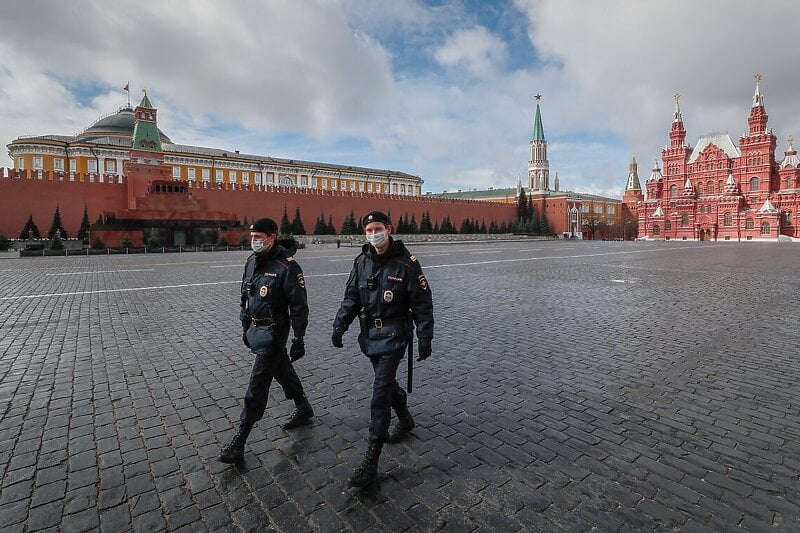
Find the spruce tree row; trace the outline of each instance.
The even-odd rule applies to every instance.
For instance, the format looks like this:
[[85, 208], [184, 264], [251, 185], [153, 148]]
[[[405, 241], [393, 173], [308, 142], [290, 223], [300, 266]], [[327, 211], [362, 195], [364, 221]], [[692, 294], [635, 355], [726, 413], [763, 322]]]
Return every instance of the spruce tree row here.
[[[69, 237], [62, 223], [59, 206], [57, 204], [53, 217], [50, 228], [46, 235], [48, 239], [52, 239], [57, 236], [64, 240]], [[23, 240], [28, 238], [41, 239], [43, 238], [41, 233], [31, 214], [20, 232], [18, 238]], [[78, 233], [76, 236], [79, 239], [86, 239], [90, 227], [87, 208], [85, 206], [84, 213]]]
[[[519, 211], [523, 215], [510, 224], [503, 222], [499, 224], [493, 219], [487, 228], [485, 220], [466, 218], [462, 220], [460, 227], [456, 228], [448, 215], [440, 222], [432, 223], [430, 212], [425, 210], [418, 224], [415, 214], [399, 217], [394, 227], [394, 232], [398, 234], [492, 234], [513, 232], [548, 233], [549, 228], [545, 217], [537, 217], [530, 201], [524, 203], [524, 190], [520, 201], [525, 209]], [[361, 235], [364, 230], [360, 219], [356, 219], [352, 210], [342, 223], [338, 233], [329, 214], [326, 223], [324, 214], [320, 214], [315, 223], [313, 235]], [[298, 206], [295, 210], [293, 221], [289, 219], [286, 205], [279, 226], [282, 234], [291, 235], [307, 235]], [[31, 214], [19, 234], [19, 239], [41, 239], [42, 235]], [[47, 238], [52, 240], [60, 230], [61, 239], [69, 238], [61, 220], [60, 210], [57, 205]], [[91, 225], [86, 206], [76, 238], [83, 240], [88, 238]], [[97, 225], [105, 222], [102, 213], [96, 221]], [[248, 219], [245, 215], [242, 225], [249, 226]], [[391, 219], [391, 212], [386, 213]]]
[[517, 218], [509, 227], [509, 232], [516, 233], [526, 233], [549, 234], [551, 231], [545, 213], [538, 213], [533, 204], [532, 197], [526, 195], [524, 189], [521, 189], [518, 199], [517, 212]]

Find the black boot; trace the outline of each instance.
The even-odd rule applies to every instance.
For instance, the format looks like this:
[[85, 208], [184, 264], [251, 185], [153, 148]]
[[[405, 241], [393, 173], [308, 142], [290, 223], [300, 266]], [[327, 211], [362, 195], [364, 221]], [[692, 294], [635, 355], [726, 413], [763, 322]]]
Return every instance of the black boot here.
[[377, 478], [377, 470], [379, 457], [382, 449], [383, 443], [375, 442], [370, 442], [365, 454], [362, 462], [355, 470], [349, 481], [349, 486], [360, 487], [365, 487], [374, 482]]
[[287, 422], [283, 424], [282, 428], [287, 430], [295, 428], [305, 424], [308, 420], [312, 418], [314, 414], [312, 407], [305, 395], [295, 400], [296, 409], [287, 421]]
[[223, 448], [218, 458], [222, 463], [234, 463], [239, 462], [243, 459], [244, 445], [254, 424], [251, 422], [241, 422], [238, 430], [229, 444]]
[[388, 442], [395, 443], [404, 439], [415, 426], [415, 423], [407, 406], [408, 405], [404, 405], [395, 409], [398, 418], [398, 422], [389, 435]]

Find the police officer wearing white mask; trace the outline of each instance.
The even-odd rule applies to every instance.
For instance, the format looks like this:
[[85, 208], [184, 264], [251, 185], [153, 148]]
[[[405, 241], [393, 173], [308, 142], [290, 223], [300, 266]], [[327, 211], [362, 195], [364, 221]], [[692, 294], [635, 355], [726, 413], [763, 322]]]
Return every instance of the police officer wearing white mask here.
[[[362, 221], [367, 241], [355, 261], [347, 283], [343, 300], [334, 321], [331, 343], [336, 347], [343, 347], [343, 335], [358, 315], [361, 329], [358, 339], [361, 350], [369, 359], [374, 370], [374, 378], [368, 446], [362, 463], [355, 470], [349, 481], [351, 486], [364, 487], [376, 480], [379, 457], [385, 442], [397, 442], [407, 435], [415, 425], [407, 404], [407, 396], [396, 380], [396, 372], [411, 338], [412, 327], [416, 327], [420, 362], [430, 356], [434, 324], [431, 289], [415, 256], [411, 255], [402, 242], [391, 237], [392, 226], [388, 216], [378, 210], [367, 214]], [[392, 409], [397, 414], [398, 422], [390, 435], [389, 430]]]
[[[303, 339], [308, 321], [307, 294], [302, 270], [293, 257], [297, 244], [294, 240], [277, 240], [278, 226], [271, 218], [260, 218], [250, 226], [251, 246], [254, 253], [247, 260], [242, 278], [240, 319], [243, 327], [243, 343], [256, 355], [240, 418], [240, 426], [232, 441], [220, 453], [219, 460], [226, 463], [239, 462], [243, 457], [244, 445], [254, 424], [263, 417], [273, 377], [283, 388], [286, 398], [295, 401], [296, 410], [282, 428], [290, 429], [306, 423], [314, 414], [292, 363], [306, 354]], [[294, 333], [290, 351], [287, 355], [286, 347], [290, 326]]]

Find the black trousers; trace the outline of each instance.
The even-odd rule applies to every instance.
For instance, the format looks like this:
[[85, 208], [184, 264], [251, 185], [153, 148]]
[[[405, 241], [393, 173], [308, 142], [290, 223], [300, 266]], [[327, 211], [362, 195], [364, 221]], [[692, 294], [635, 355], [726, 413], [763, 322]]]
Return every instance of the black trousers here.
[[290, 361], [286, 351], [279, 346], [265, 355], [256, 355], [249, 383], [244, 400], [244, 407], [240, 416], [240, 421], [254, 423], [262, 418], [266, 408], [270, 386], [274, 378], [283, 389], [287, 399], [295, 400], [303, 397], [304, 393], [301, 383]]
[[404, 352], [382, 356], [370, 357], [374, 372], [373, 393], [370, 406], [371, 410], [371, 419], [369, 431], [369, 442], [387, 442], [391, 418], [391, 409], [407, 409], [407, 394], [399, 385], [396, 379], [396, 373]]

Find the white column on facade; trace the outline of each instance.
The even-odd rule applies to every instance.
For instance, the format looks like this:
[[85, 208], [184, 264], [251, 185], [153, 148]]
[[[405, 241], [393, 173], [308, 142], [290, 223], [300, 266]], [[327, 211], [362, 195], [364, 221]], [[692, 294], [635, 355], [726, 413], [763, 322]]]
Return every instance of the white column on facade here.
[[105, 162], [105, 158], [101, 156], [100, 155], [97, 159], [98, 163], [98, 181], [100, 182], [104, 182]]

